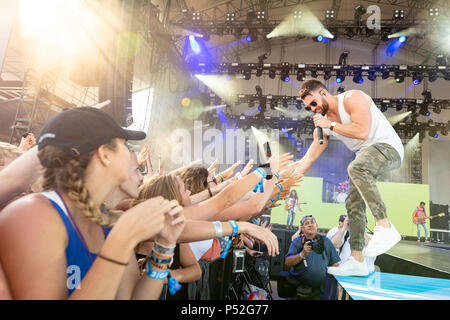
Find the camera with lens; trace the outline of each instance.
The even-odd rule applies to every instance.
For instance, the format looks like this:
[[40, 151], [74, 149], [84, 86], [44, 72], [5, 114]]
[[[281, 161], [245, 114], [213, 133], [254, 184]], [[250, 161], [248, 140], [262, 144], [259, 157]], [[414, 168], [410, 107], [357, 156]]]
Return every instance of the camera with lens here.
[[305, 245], [309, 245], [311, 246], [313, 251], [318, 254], [322, 254], [322, 253], [324, 250], [324, 246], [322, 237], [319, 234], [316, 241], [305, 237], [304, 242]]

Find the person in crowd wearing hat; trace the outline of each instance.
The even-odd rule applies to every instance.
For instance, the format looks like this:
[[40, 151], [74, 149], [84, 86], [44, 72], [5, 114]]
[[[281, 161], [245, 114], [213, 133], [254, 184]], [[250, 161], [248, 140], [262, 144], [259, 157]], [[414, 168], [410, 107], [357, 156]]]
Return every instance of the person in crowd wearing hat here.
[[307, 215], [302, 218], [300, 224], [302, 232], [299, 237], [295, 238], [291, 244], [285, 259], [285, 265], [290, 268], [290, 274], [291, 278], [295, 279], [294, 284], [299, 288], [296, 290], [304, 294], [310, 299], [320, 299], [323, 294], [327, 272], [327, 267], [332, 266], [337, 266], [340, 259], [332, 243], [329, 239], [318, 234], [318, 225], [315, 219], [312, 215]]
[[[43, 127], [38, 142], [40, 164], [45, 168], [42, 185], [44, 192], [27, 195], [7, 206], [0, 216], [0, 261], [13, 299], [158, 299], [167, 271], [166, 257], [172, 256], [178, 237], [184, 228], [185, 218], [177, 201], [169, 201], [159, 197], [147, 200], [120, 215], [102, 210], [101, 206], [110, 192], [127, 179], [130, 157], [130, 153], [125, 144], [127, 140], [140, 140], [145, 138], [145, 133], [126, 130], [120, 127], [106, 112], [91, 107], [82, 107], [61, 112], [50, 119]], [[152, 252], [153, 256], [161, 260], [157, 267], [141, 277], [133, 250], [137, 244], [153, 236], [157, 245]]]

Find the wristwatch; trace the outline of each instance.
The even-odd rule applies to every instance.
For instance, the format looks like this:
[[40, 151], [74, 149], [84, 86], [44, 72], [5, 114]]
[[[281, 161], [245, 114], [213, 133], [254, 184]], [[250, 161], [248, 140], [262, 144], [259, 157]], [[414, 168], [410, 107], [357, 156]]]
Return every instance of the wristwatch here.
[[333, 121], [333, 123], [332, 121], [330, 125], [330, 129], [332, 132], [337, 123]]

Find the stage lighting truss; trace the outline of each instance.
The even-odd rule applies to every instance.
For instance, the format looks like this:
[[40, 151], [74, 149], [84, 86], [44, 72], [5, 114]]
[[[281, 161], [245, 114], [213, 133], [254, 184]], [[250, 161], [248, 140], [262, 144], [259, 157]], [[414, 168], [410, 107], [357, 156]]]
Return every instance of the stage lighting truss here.
[[[376, 98], [372, 100], [379, 108], [383, 108], [385, 110], [383, 112], [390, 108], [398, 111], [402, 110], [403, 106], [407, 105], [407, 111], [411, 111], [411, 113], [417, 115], [416, 112], [418, 108], [427, 109], [428, 105], [427, 103], [424, 103], [424, 99], [408, 99], [386, 98]], [[278, 105], [283, 103], [286, 108], [286, 105], [295, 105], [299, 100], [298, 96], [270, 95], [240, 94], [236, 96], [236, 103], [243, 103], [258, 102], [262, 97], [269, 101], [271, 105], [271, 109], [273, 109]], [[450, 110], [450, 99], [434, 99], [428, 104], [432, 104], [439, 107], [442, 111], [442, 109]]]
[[[312, 134], [314, 126], [311, 116], [301, 119], [296, 117], [294, 118], [282, 114], [278, 117], [270, 116], [263, 113], [267, 111], [266, 104], [270, 103], [270, 109], [274, 111], [279, 104], [286, 108], [293, 105], [299, 111], [303, 109], [304, 105], [299, 96], [267, 95], [260, 96], [253, 94], [238, 94], [236, 103], [246, 103], [251, 107], [258, 105], [260, 112], [253, 116], [235, 115], [229, 115], [230, 120], [237, 121], [240, 128], [247, 127], [251, 125], [261, 127], [265, 126], [278, 129], [287, 128], [301, 128], [302, 133]], [[398, 99], [378, 98], [373, 100], [383, 113], [390, 108], [394, 108], [400, 112], [405, 104], [407, 107], [408, 111], [414, 111], [411, 115], [400, 122], [395, 124], [394, 127], [402, 138], [409, 139], [413, 137], [418, 131], [424, 134], [428, 131], [430, 136], [437, 138], [436, 134], [440, 133], [445, 136], [448, 132], [450, 125], [450, 121], [446, 123], [438, 123], [431, 121], [420, 122], [416, 120], [420, 114], [415, 112], [418, 106], [424, 109], [423, 100], [409, 99]], [[449, 100], [435, 100], [432, 102], [436, 105], [445, 106], [448, 110]]]
[[240, 75], [255, 73], [258, 78], [267, 73], [271, 79], [275, 79], [277, 73], [280, 75], [283, 81], [288, 81], [296, 77], [298, 81], [304, 81], [309, 75], [313, 78], [322, 77], [325, 81], [333, 77], [341, 76], [341, 82], [348, 76], [353, 76], [356, 83], [362, 83], [361, 79], [366, 77], [373, 82], [378, 76], [385, 80], [389, 78], [394, 78], [396, 83], [402, 83], [406, 77], [411, 77], [415, 85], [420, 83], [424, 77], [428, 77], [431, 82], [441, 78], [450, 80], [450, 68], [446, 66], [427, 65], [417, 65], [413, 66], [401, 65], [350, 65], [328, 64], [310, 64], [296, 63], [292, 64], [287, 62], [279, 63], [263, 63], [260, 61], [257, 63], [205, 63], [199, 64], [195, 73], [200, 74], [231, 74], [229, 75], [242, 74]]

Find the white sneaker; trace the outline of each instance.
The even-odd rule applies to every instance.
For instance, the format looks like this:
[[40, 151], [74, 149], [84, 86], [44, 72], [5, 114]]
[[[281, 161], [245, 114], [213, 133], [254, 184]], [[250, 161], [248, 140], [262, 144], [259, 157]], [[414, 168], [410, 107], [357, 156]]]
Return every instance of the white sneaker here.
[[394, 246], [401, 240], [401, 236], [396, 229], [392, 223], [390, 223], [391, 228], [386, 228], [379, 226], [374, 226], [374, 234], [368, 244], [363, 250], [363, 255], [366, 257], [375, 257], [384, 253], [391, 249]]
[[337, 267], [329, 267], [327, 272], [330, 274], [334, 275], [343, 276], [367, 276], [369, 273], [367, 266], [366, 261], [360, 262], [356, 261], [351, 255], [349, 259]]

